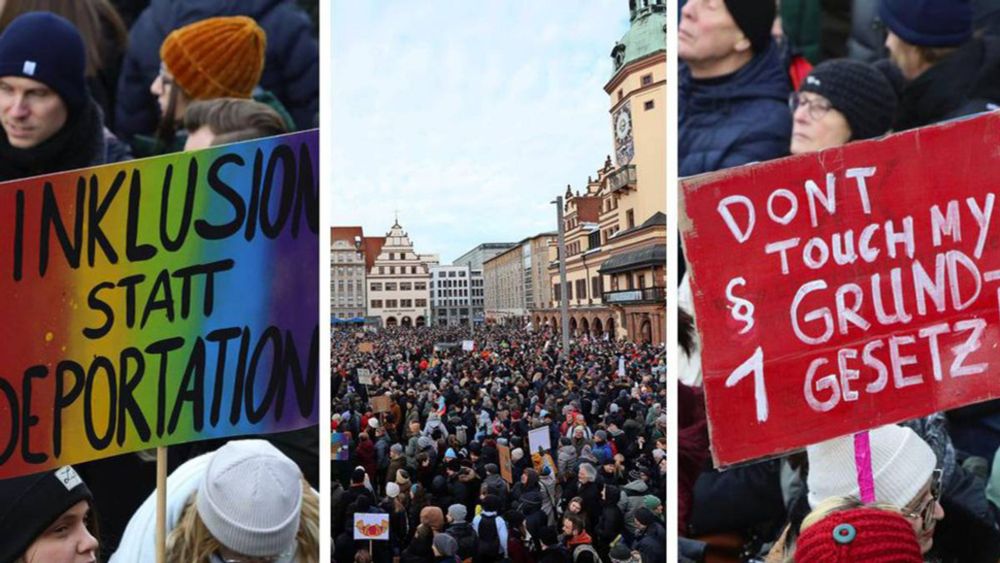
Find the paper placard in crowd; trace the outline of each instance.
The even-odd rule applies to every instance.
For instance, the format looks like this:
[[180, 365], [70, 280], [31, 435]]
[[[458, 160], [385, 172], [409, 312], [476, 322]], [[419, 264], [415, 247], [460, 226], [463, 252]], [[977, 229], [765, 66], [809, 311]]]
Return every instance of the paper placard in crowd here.
[[389, 412], [391, 407], [391, 401], [390, 397], [385, 395], [377, 396], [371, 399], [372, 409], [374, 413]]
[[341, 432], [331, 432], [331, 459], [334, 461], [346, 461], [350, 460], [349, 442], [346, 434]]
[[372, 342], [360, 342], [357, 347], [357, 351], [360, 353], [372, 353], [374, 350], [374, 346]]
[[470, 340], [463, 340], [462, 343], [462, 350], [465, 351], [472, 351], [476, 348], [475, 347], [474, 341]]
[[0, 295], [0, 366], [0, 479], [124, 453], [203, 439], [292, 430], [316, 424], [318, 415], [318, 162], [318, 130], [6, 182], [0, 196]]
[[357, 368], [357, 375], [359, 383], [363, 385], [372, 385], [373, 381], [372, 375], [369, 369], [363, 368]]
[[529, 431], [528, 437], [530, 450], [531, 454], [537, 454], [540, 449], [551, 453], [551, 439], [548, 426], [543, 426]]
[[354, 513], [354, 530], [353, 539], [358, 540], [389, 540], [390, 527], [387, 514], [377, 513]]
[[688, 179], [682, 183], [680, 223], [694, 300], [713, 456], [718, 466], [778, 454], [835, 437], [1000, 396], [1000, 379], [991, 376], [1000, 368], [1000, 254], [996, 179], [1000, 173], [1000, 152], [991, 149], [1000, 141], [1000, 114], [988, 113], [976, 118], [901, 133], [889, 137]]
[[497, 448], [499, 456], [499, 466], [501, 477], [509, 483], [513, 483], [511, 460], [510, 447], [505, 445], [497, 445]]

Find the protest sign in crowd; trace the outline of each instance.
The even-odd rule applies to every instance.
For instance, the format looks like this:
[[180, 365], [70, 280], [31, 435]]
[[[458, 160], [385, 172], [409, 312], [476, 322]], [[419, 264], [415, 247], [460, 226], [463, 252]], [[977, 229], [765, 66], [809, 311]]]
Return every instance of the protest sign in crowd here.
[[998, 323], [995, 188], [1000, 162], [994, 154], [1000, 96], [1000, 3], [947, 0], [861, 0], [848, 2], [754, 1], [686, 0], [679, 25], [679, 145], [681, 232], [685, 252], [679, 291], [680, 318], [678, 527], [681, 561], [891, 561], [994, 562], [1000, 559], [998, 429], [1000, 389], [995, 382]]
[[558, 332], [546, 327], [526, 328], [488, 325], [471, 329], [437, 327], [333, 330], [332, 340], [332, 491], [334, 559], [339, 562], [370, 561], [433, 562], [437, 561], [534, 562], [665, 561], [666, 417], [664, 406], [666, 371], [665, 346], [592, 338], [573, 340], [568, 355], [562, 357]]
[[[295, 2], [114, 2], [106, 0], [22, 1], [0, 5], [0, 167], [2, 223], [0, 365], [0, 558], [1, 562], [154, 561], [160, 554], [169, 562], [260, 561], [317, 562], [320, 542], [318, 488], [318, 132], [319, 81], [316, 25]], [[165, 543], [156, 540], [156, 446], [168, 465]], [[273, 284], [276, 271], [300, 273]]]

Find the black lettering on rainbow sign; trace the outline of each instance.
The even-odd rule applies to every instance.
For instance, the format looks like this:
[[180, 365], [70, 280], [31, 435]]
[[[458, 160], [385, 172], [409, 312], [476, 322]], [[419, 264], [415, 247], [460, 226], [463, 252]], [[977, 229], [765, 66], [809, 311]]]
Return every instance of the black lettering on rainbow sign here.
[[213, 437], [292, 430], [318, 422], [318, 130], [11, 182], [0, 191], [0, 214], [14, 219], [0, 222], [0, 289], [7, 298], [0, 306], [0, 342], [0, 479], [131, 451]]

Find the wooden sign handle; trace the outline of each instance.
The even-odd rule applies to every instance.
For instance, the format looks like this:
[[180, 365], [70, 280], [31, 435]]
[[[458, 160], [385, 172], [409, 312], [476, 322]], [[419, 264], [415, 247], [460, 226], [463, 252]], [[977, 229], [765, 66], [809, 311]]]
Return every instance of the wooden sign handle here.
[[162, 446], [157, 448], [157, 455], [156, 459], [157, 467], [157, 481], [156, 488], [157, 492], [156, 521], [156, 559], [157, 563], [165, 563], [166, 559], [165, 554], [166, 532], [166, 498], [167, 488], [166, 484], [167, 474], [167, 448]]

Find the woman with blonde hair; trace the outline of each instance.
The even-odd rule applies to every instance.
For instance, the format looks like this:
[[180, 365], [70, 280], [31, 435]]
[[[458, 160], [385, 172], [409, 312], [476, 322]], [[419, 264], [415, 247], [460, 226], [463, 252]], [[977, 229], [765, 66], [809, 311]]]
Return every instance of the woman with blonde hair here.
[[[177, 469], [168, 479], [168, 531], [166, 550], [168, 563], [221, 563], [237, 561], [279, 563], [318, 563], [319, 537], [319, 500], [294, 463], [266, 440], [241, 440], [229, 442], [217, 451], [190, 460]], [[124, 562], [154, 560], [155, 497], [151, 496], [138, 510], [126, 529], [121, 544], [111, 560]]]
[[828, 507], [821, 505], [803, 521], [803, 528], [795, 549], [794, 563], [846, 563], [858, 561], [869, 563], [920, 563], [924, 561], [916, 533], [912, 525], [897, 508], [885, 505], [844, 508], [854, 502], [841, 503]]

